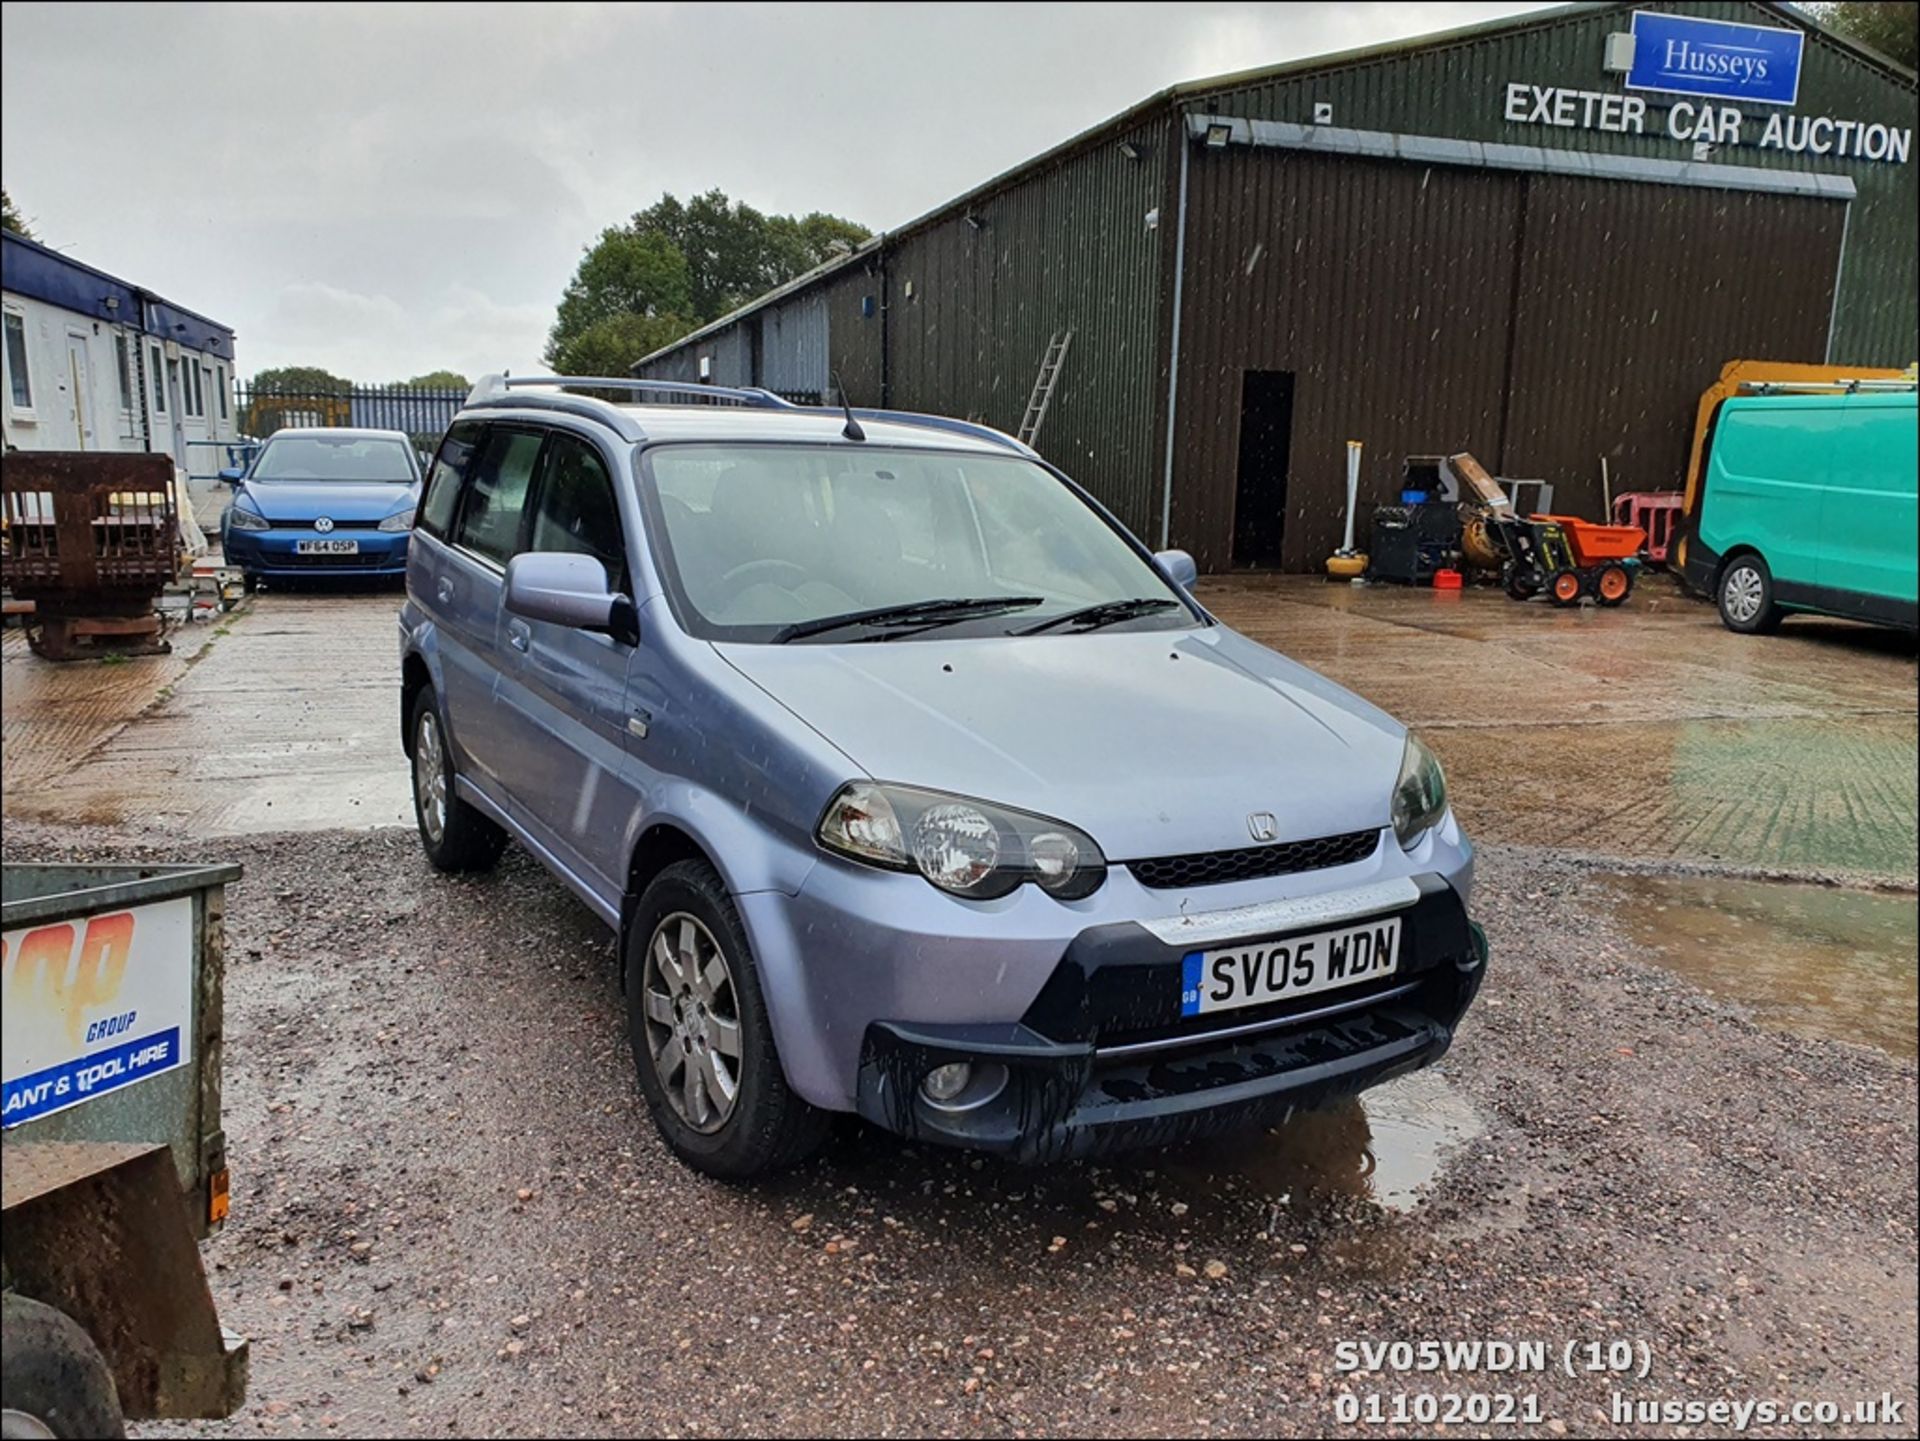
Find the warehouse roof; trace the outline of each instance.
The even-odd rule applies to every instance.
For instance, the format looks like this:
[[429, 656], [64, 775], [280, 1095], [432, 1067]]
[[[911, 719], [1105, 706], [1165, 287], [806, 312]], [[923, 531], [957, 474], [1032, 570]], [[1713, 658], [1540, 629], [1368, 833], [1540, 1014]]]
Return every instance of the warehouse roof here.
[[[1632, 0], [1582, 0], [1494, 20], [1172, 85], [890, 231], [882, 231], [846, 255], [838, 256], [635, 361], [634, 370], [729, 328], [738, 321], [829, 276], [859, 265], [887, 244], [966, 211], [988, 197], [1093, 144], [1125, 130], [1167, 106], [1227, 93], [1289, 76], [1335, 70], [1404, 55], [1544, 27], [1593, 12], [1633, 9]], [[1913, 84], [1916, 73], [1782, 0], [1752, 0], [1761, 9], [1831, 41], [1898, 80]]]

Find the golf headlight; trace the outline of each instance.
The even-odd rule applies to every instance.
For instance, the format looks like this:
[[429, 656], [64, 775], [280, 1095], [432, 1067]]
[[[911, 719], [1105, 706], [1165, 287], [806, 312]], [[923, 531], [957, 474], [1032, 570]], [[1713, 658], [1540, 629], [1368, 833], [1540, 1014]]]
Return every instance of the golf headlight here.
[[1005, 896], [1027, 881], [1059, 899], [1074, 900], [1090, 894], [1105, 880], [1106, 860], [1090, 836], [1062, 822], [968, 798], [901, 786], [853, 781], [834, 796], [816, 830], [823, 847], [852, 859], [887, 869], [917, 872], [940, 889], [971, 900]]
[[270, 528], [268, 521], [258, 512], [236, 500], [229, 508], [229, 524], [233, 529], [255, 531], [263, 531]]
[[379, 522], [378, 530], [385, 532], [394, 532], [407, 531], [413, 528], [417, 508], [410, 506], [408, 508], [387, 517]]
[[1392, 797], [1391, 814], [1394, 830], [1403, 847], [1411, 848], [1422, 834], [1440, 821], [1447, 810], [1446, 785], [1440, 762], [1421, 741], [1409, 733]]

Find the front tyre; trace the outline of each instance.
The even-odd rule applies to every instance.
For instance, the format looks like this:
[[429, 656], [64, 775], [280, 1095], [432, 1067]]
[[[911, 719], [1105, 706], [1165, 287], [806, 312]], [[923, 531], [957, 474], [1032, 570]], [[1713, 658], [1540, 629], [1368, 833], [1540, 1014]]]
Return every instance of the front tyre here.
[[5, 1368], [0, 1375], [0, 1399], [6, 1437], [117, 1438], [125, 1435], [124, 1420], [111, 1371], [95, 1343], [81, 1326], [61, 1310], [10, 1292], [5, 1297], [0, 1330], [4, 1335]]
[[458, 796], [444, 729], [431, 686], [422, 686], [415, 698], [409, 726], [412, 755], [412, 787], [418, 830], [429, 862], [439, 870], [452, 873], [486, 870], [496, 862], [508, 838], [499, 826]]
[[660, 1135], [683, 1162], [708, 1176], [731, 1181], [746, 1180], [799, 1163], [825, 1140], [830, 1118], [790, 1090], [779, 1061], [755, 962], [734, 905], [717, 873], [705, 861], [677, 861], [661, 873], [642, 895], [625, 933], [625, 970], [630, 1033], [641, 1089]]
[[1717, 594], [1718, 609], [1724, 625], [1733, 631], [1744, 634], [1762, 634], [1776, 630], [1782, 615], [1774, 601], [1770, 569], [1758, 554], [1743, 554], [1728, 563], [1722, 571]]

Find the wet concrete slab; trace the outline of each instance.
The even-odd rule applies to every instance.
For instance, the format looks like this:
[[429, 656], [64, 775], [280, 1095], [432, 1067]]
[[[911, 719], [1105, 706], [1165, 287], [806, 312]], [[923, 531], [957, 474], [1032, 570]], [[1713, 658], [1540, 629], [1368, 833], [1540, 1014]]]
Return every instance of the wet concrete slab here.
[[[411, 816], [406, 764], [398, 739], [397, 594], [310, 594], [266, 593], [227, 620], [198, 662], [161, 686], [133, 719], [82, 761], [49, 779], [30, 777], [8, 787], [7, 815], [26, 819], [165, 829], [185, 837], [408, 824]], [[21, 686], [69, 684], [34, 672]]]
[[167, 634], [172, 653], [53, 662], [31, 654], [24, 630], [8, 627], [0, 644], [0, 793], [10, 797], [19, 788], [32, 791], [74, 768], [177, 681], [231, 620], [224, 616], [175, 626]]
[[1741, 1004], [1763, 1023], [1808, 1035], [1872, 1046], [1898, 1057], [1914, 1058], [1920, 1022], [1920, 995], [1916, 986], [1916, 955], [1920, 953], [1920, 909], [1912, 895], [1710, 876], [1633, 875], [1610, 877], [1606, 885], [1620, 896], [1612, 916], [1650, 957], [1714, 994]]
[[1652, 575], [1617, 611], [1514, 603], [1496, 588], [1451, 594], [1398, 586], [1354, 587], [1306, 577], [1230, 577], [1202, 582], [1199, 597], [1225, 621], [1355, 690], [1421, 731], [1446, 763], [1458, 809], [1477, 839], [1646, 858], [1692, 860], [1913, 883], [1920, 824], [1915, 642], [1904, 634], [1820, 619], [1793, 619], [1774, 637], [1743, 637], [1724, 630], [1711, 607], [1681, 595], [1670, 579]]

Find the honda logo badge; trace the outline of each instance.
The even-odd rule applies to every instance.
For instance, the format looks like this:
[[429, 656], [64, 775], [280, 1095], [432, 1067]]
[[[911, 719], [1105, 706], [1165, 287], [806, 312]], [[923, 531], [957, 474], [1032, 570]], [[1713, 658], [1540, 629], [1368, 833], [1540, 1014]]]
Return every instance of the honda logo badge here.
[[1263, 842], [1275, 839], [1277, 832], [1277, 823], [1274, 814], [1266, 812], [1249, 813], [1247, 821], [1249, 831], [1254, 840]]

